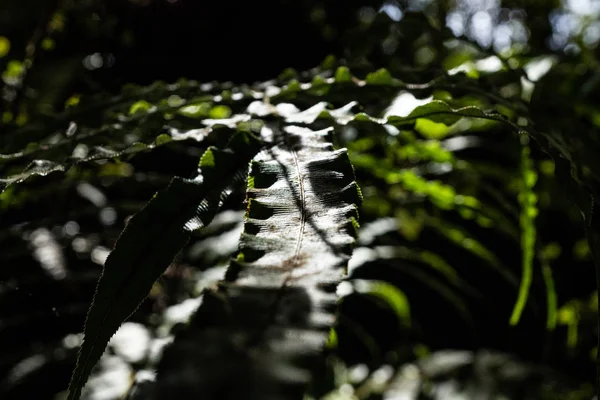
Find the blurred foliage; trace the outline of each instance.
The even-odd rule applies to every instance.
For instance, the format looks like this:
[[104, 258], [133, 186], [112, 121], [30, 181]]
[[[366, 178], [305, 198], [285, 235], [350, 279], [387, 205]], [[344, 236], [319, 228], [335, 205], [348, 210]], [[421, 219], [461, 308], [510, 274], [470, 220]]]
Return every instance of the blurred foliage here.
[[[174, 176], [190, 178], [196, 175], [199, 157], [209, 146], [224, 147], [234, 131], [259, 132], [264, 122], [283, 121], [316, 129], [334, 126], [339, 147], [347, 147], [363, 196], [359, 242], [351, 262], [348, 280], [340, 285], [340, 320], [329, 339], [327, 366], [311, 388], [312, 398], [339, 399], [393, 398], [400, 393], [434, 399], [494, 393], [516, 399], [590, 399], [597, 348], [597, 288], [590, 246], [600, 249], [596, 202], [600, 194], [598, 66], [600, 11], [597, 1], [349, 1], [278, 1], [268, 5], [147, 0], [116, 1], [4, 0], [0, 6], [0, 68], [2, 72], [0, 112], [0, 341], [5, 347], [0, 358], [0, 391], [2, 399], [63, 398], [73, 366], [83, 323], [102, 265], [129, 218]], [[148, 298], [112, 340], [87, 389], [88, 399], [119, 399], [132, 387], [130, 398], [145, 398], [143, 382], [158, 365], [161, 349], [180, 330], [200, 303], [200, 290], [222, 278], [229, 257], [236, 252], [241, 226], [243, 192], [232, 195], [211, 225], [196, 233], [152, 289]], [[446, 349], [460, 349], [444, 372], [437, 372]], [[133, 342], [142, 343], [136, 356], [127, 353]], [[526, 362], [519, 363], [503, 353], [513, 354]], [[503, 364], [505, 373], [488, 365]]]

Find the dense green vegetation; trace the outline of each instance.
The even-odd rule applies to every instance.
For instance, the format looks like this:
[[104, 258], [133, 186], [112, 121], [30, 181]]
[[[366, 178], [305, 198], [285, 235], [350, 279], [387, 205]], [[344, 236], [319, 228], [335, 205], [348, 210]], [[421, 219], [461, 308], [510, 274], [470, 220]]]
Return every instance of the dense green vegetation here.
[[591, 399], [597, 382], [598, 294], [600, 227], [595, 204], [600, 198], [600, 154], [597, 44], [600, 39], [600, 13], [591, 2], [369, 2], [310, 2], [216, 5], [170, 1], [41, 2], [7, 1], [0, 16], [0, 66], [2, 70], [0, 147], [0, 339], [6, 349], [0, 356], [1, 399], [168, 399], [172, 398], [243, 399]]

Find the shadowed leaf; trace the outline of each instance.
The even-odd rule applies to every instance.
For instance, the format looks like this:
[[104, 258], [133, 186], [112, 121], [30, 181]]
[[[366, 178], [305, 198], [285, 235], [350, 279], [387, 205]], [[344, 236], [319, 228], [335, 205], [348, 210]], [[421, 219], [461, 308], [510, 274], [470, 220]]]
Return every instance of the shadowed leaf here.
[[107, 259], [86, 319], [83, 342], [69, 388], [69, 400], [77, 400], [92, 369], [103, 353], [107, 343], [123, 321], [133, 313], [147, 295], [152, 286], [187, 242], [192, 232], [207, 225], [217, 212], [225, 199], [245, 181], [249, 161], [260, 148], [259, 141], [250, 135], [239, 133], [234, 136], [226, 149], [209, 148], [200, 161], [200, 176], [194, 180], [174, 179], [166, 189], [157, 193], [151, 201], [130, 220]]

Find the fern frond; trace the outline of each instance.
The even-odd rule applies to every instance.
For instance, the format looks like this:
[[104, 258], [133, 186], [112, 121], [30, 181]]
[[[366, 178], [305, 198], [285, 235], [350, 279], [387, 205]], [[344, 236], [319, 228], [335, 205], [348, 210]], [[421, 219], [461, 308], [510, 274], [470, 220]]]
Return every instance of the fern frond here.
[[[225, 279], [218, 288], [204, 292], [204, 301], [189, 327], [165, 353], [159, 372], [156, 398], [184, 397], [197, 393], [208, 399], [236, 398], [255, 399], [301, 399], [312, 378], [312, 371], [333, 325], [336, 302], [335, 288], [344, 274], [357, 233], [357, 207], [361, 198], [345, 149], [334, 150], [327, 138], [329, 131], [312, 131], [306, 128], [288, 127], [280, 134], [275, 132], [276, 145], [255, 158], [252, 163], [248, 191], [248, 205], [238, 258], [232, 261]], [[205, 347], [197, 343], [211, 343]]]

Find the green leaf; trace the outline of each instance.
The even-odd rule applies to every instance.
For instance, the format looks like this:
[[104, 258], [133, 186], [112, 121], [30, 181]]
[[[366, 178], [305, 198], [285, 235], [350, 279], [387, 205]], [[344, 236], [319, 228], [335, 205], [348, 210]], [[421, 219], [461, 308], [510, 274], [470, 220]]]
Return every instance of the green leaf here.
[[4, 36], [0, 36], [0, 58], [2, 58], [6, 56], [9, 53], [11, 45], [9, 40], [5, 37]]
[[537, 174], [533, 168], [533, 164], [529, 156], [530, 150], [527, 144], [523, 145], [521, 160], [521, 190], [519, 197], [521, 208], [520, 222], [521, 228], [522, 270], [522, 276], [517, 300], [510, 318], [510, 324], [514, 326], [518, 323], [527, 301], [532, 280], [533, 272], [533, 263], [535, 255], [536, 234], [535, 221], [535, 217], [538, 211], [536, 206], [537, 198], [533, 192], [533, 188], [537, 180]]
[[378, 85], [390, 85], [401, 82], [400, 81], [392, 77], [389, 71], [383, 68], [368, 74], [365, 80], [367, 84]]
[[133, 115], [140, 112], [146, 112], [150, 110], [152, 106], [150, 103], [144, 100], [140, 100], [131, 105], [131, 106], [129, 110], [129, 115]]
[[506, 118], [500, 114], [496, 113], [486, 113], [479, 108], [474, 106], [469, 106], [457, 109], [454, 109], [444, 102], [439, 100], [434, 100], [429, 103], [415, 108], [409, 115], [404, 117], [398, 116], [388, 116], [387, 123], [397, 126], [401, 126], [406, 124], [410, 124], [420, 118], [425, 118], [431, 121], [444, 124], [448, 126], [452, 125], [464, 117], [485, 119], [503, 122], [507, 122]]
[[202, 118], [208, 116], [211, 109], [211, 102], [203, 102], [198, 104], [192, 104], [182, 107], [178, 110], [178, 114], [191, 118]]
[[405, 294], [397, 287], [387, 282], [383, 281], [359, 280], [354, 280], [353, 283], [356, 290], [360, 293], [371, 295], [379, 298], [386, 302], [396, 314], [400, 322], [405, 326], [410, 327], [411, 321], [410, 304]]
[[338, 344], [338, 340], [337, 333], [335, 329], [336, 328], [331, 328], [330, 331], [329, 336], [325, 345], [327, 349], [333, 349], [337, 348]]
[[[223, 398], [260, 399], [269, 394], [269, 398], [300, 398], [311, 379], [312, 367], [326, 343], [335, 319], [336, 297], [335, 290], [345, 271], [356, 237], [357, 206], [362, 199], [345, 149], [334, 150], [328, 139], [328, 132], [290, 126], [275, 134], [276, 145], [259, 154], [252, 162], [247, 194], [248, 204], [238, 257], [231, 262], [224, 281], [217, 289], [204, 291], [204, 301], [195, 316], [187, 333], [181, 335], [165, 353], [158, 370], [158, 397], [180, 398], [189, 382], [182, 379], [180, 371], [187, 368], [202, 379], [193, 383], [198, 393], [220, 393]], [[210, 343], [210, 346], [191, 346], [191, 343]], [[188, 354], [193, 347], [195, 354]]]
[[442, 123], [437, 123], [425, 118], [417, 118], [415, 125], [415, 130], [420, 133], [426, 138], [431, 139], [441, 139], [447, 136], [450, 130], [449, 130], [448, 126]]
[[163, 145], [172, 141], [172, 137], [167, 134], [161, 134], [156, 138], [155, 143], [158, 146]]
[[7, 64], [2, 76], [5, 79], [16, 78], [20, 76], [23, 72], [24, 70], [24, 66], [22, 62], [17, 60], [10, 60]]
[[69, 388], [68, 400], [77, 400], [91, 371], [100, 358], [109, 340], [119, 327], [138, 307], [149, 292], [152, 286], [187, 242], [192, 232], [207, 225], [218, 211], [224, 199], [245, 180], [249, 161], [260, 148], [259, 141], [246, 133], [235, 134], [226, 149], [211, 148], [206, 152], [211, 154], [212, 163], [201, 165], [200, 177], [193, 180], [174, 178], [165, 190], [158, 192], [148, 204], [130, 220], [107, 259], [86, 319], [83, 342]]
[[339, 67], [338, 67], [335, 73], [334, 78], [336, 82], [349, 82], [352, 80], [352, 76], [350, 71], [347, 67], [343, 66]]
[[225, 119], [230, 117], [232, 113], [231, 109], [228, 107], [223, 105], [219, 105], [214, 107], [209, 111], [209, 117], [212, 119]]
[[548, 260], [542, 258], [541, 262], [542, 272], [543, 277], [546, 290], [547, 312], [547, 317], [546, 326], [547, 330], [552, 331], [555, 329], [557, 322], [557, 295], [555, 287], [555, 284], [550, 264]]

